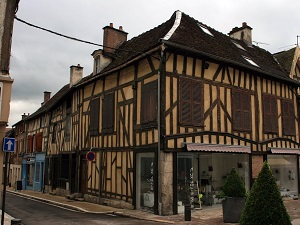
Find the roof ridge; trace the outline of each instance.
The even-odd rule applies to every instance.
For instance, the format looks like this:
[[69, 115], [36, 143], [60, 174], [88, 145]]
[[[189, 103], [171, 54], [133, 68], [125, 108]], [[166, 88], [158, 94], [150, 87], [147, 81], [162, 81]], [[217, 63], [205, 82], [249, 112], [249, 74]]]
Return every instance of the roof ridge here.
[[181, 21], [182, 16], [182, 12], [178, 10], [176, 12], [176, 17], [174, 23], [172, 27], [169, 31], [164, 37], [163, 39], [166, 40], [168, 40], [174, 33], [179, 26]]

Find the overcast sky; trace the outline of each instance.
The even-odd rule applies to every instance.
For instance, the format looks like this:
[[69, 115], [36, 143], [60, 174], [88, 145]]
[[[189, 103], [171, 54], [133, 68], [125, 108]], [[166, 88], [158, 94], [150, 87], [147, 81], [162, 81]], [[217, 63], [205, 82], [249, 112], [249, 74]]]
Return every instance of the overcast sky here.
[[[207, 1], [201, 0], [153, 0], [149, 1], [135, 0], [111, 0], [107, 1], [93, 0], [20, 0], [17, 17], [35, 25], [66, 35], [92, 42], [102, 44], [103, 32], [102, 28], [112, 22], [116, 28], [123, 26], [124, 31], [128, 32], [128, 40], [159, 25], [169, 19], [175, 11], [179, 10], [221, 32], [226, 34], [234, 27], [240, 27], [244, 21], [253, 28], [252, 33], [253, 40], [260, 43], [259, 46], [273, 53], [286, 50], [296, 45], [297, 41], [297, 35], [300, 35], [300, 12], [300, 0], [211, 0]], [[84, 77], [92, 72], [93, 61], [91, 53], [99, 47], [78, 42], [63, 38], [29, 26], [15, 20], [14, 27], [10, 71], [11, 76], [14, 80], [12, 94], [9, 123], [9, 127], [19, 121], [23, 113], [32, 113], [38, 109], [43, 101], [43, 91], [50, 91], [52, 96], [63, 86], [69, 82], [70, 66], [79, 64], [84, 67]]]

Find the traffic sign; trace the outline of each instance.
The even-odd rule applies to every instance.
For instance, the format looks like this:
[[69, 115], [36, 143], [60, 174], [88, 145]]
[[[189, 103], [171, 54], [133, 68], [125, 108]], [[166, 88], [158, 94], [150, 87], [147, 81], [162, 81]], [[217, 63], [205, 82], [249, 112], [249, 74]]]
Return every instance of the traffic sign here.
[[86, 153], [86, 159], [89, 161], [93, 161], [95, 158], [95, 152], [91, 151], [90, 151]]
[[3, 151], [6, 152], [14, 152], [15, 150], [15, 138], [11, 138], [5, 137], [3, 143]]

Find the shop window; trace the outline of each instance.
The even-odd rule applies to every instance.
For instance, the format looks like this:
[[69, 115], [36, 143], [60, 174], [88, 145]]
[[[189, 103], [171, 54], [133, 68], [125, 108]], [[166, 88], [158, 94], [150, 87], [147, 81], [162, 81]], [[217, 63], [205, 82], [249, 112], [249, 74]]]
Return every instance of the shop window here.
[[105, 134], [113, 133], [114, 129], [114, 93], [110, 93], [105, 95], [103, 100], [102, 115], [102, 132]]
[[137, 190], [136, 195], [137, 209], [141, 208], [153, 211], [154, 209], [154, 158], [154, 154], [152, 153], [141, 153], [137, 155]]
[[100, 100], [99, 98], [95, 98], [90, 101], [90, 120], [89, 129], [90, 135], [94, 136], [99, 134], [99, 120], [100, 104]]
[[232, 90], [232, 103], [233, 123], [233, 129], [239, 131], [251, 131], [251, 101], [250, 94], [248, 91], [236, 90]]
[[276, 183], [280, 191], [282, 196], [287, 197], [293, 197], [298, 196], [298, 172], [297, 157], [299, 156], [293, 155], [279, 155], [275, 154], [277, 155], [268, 155], [267, 158], [268, 164], [276, 181]]
[[199, 81], [194, 80], [186, 78], [180, 77], [179, 82], [180, 94], [179, 117], [179, 121], [181, 125], [196, 126], [202, 126], [203, 124], [203, 96], [202, 83]]
[[157, 122], [157, 81], [153, 81], [153, 82], [146, 84], [142, 86], [142, 91], [141, 110], [141, 119], [142, 127], [146, 128], [147, 127], [151, 127], [156, 126]]
[[35, 182], [39, 182], [40, 180], [40, 164], [42, 163], [37, 162], [36, 165], [35, 180]]
[[263, 113], [264, 131], [266, 133], [278, 133], [278, 117], [277, 104], [277, 100], [275, 96], [271, 95], [264, 94], [263, 97]]
[[282, 102], [282, 115], [283, 133], [285, 135], [295, 135], [295, 114], [294, 105], [292, 100], [283, 99]]

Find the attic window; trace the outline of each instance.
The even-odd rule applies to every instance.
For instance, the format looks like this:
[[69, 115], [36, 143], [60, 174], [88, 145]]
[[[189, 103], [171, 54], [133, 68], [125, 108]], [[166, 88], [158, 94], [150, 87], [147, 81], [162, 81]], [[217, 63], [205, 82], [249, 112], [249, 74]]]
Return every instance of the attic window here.
[[198, 26], [207, 34], [213, 37], [213, 34], [209, 31], [207, 27], [206, 27], [200, 23], [198, 23]]
[[242, 56], [247, 62], [254, 66], [259, 67], [251, 58], [244, 56]]
[[238, 48], [242, 50], [246, 51], [246, 49], [242, 47], [239, 43], [233, 40], [231, 40], [234, 45]]

